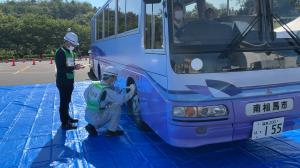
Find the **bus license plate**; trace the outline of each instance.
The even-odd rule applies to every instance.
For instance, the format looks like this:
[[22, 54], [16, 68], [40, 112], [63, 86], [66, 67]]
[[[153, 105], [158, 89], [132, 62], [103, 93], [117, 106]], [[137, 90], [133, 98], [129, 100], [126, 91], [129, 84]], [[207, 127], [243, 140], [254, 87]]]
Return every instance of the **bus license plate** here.
[[267, 120], [257, 121], [253, 123], [252, 138], [253, 139], [257, 139], [274, 135], [279, 134], [283, 131], [284, 117], [280, 117], [282, 118], [276, 118]]

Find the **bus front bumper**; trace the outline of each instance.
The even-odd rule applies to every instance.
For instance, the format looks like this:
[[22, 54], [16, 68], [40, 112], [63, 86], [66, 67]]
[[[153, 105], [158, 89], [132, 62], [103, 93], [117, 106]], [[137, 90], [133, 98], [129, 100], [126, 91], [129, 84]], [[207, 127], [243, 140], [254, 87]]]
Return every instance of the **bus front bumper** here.
[[228, 142], [232, 141], [233, 128], [231, 123], [228, 124], [210, 125], [201, 124], [203, 125], [195, 126], [186, 126], [171, 124], [168, 125], [169, 134], [167, 141], [172, 145], [179, 147], [195, 147], [204, 145], [217, 143]]
[[[213, 124], [215, 125], [202, 123], [195, 125], [183, 126], [182, 122], [181, 124], [172, 123], [168, 124], [168, 138], [165, 140], [170, 144], [179, 147], [186, 147], [188, 148], [201, 146], [209, 144], [213, 144], [220, 143], [235, 141], [249, 139], [251, 139], [253, 126], [253, 122], [240, 123], [239, 124], [235, 123], [227, 123], [223, 122], [218, 124]], [[295, 123], [295, 118], [285, 117], [285, 123], [284, 121], [283, 131], [286, 131], [299, 128]]]

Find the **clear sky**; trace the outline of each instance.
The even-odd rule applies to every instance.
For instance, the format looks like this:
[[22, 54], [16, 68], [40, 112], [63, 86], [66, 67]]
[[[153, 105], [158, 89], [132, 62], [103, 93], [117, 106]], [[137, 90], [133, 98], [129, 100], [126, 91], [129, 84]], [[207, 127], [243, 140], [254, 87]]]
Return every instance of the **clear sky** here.
[[[76, 0], [74, 1], [84, 2], [88, 2], [92, 4], [93, 6], [98, 7], [103, 5], [107, 0]], [[8, 0], [0, 0], [0, 2], [5, 2]], [[19, 0], [14, 0], [17, 1]], [[68, 0], [70, 1], [72, 0]]]
[[84, 2], [88, 2], [92, 4], [93, 6], [98, 7], [102, 6], [107, 0], [76, 0], [74, 1]]

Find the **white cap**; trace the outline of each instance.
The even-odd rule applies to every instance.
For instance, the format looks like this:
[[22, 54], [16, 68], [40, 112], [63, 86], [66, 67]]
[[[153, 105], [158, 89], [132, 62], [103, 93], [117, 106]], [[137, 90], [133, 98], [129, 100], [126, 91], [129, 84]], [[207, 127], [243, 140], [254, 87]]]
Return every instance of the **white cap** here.
[[105, 67], [103, 71], [103, 75], [112, 76], [118, 76], [118, 70], [112, 66], [109, 66]]
[[73, 44], [74, 45], [78, 46], [79, 45], [78, 41], [78, 37], [75, 33], [71, 32], [69, 32], [64, 36], [64, 40], [65, 40]]

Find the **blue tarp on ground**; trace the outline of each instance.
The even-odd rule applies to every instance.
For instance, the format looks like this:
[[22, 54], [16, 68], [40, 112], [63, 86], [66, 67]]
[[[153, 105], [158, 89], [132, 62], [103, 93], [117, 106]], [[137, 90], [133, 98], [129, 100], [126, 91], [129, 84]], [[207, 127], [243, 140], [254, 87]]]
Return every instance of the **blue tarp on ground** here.
[[83, 97], [83, 91], [90, 82], [81, 82], [76, 84], [72, 99], [70, 114], [75, 117], [81, 119], [79, 126], [81, 127], [76, 130], [66, 132], [61, 130], [58, 110], [59, 106], [59, 99], [58, 92], [54, 84], [7, 87], [0, 87], [0, 167], [102, 167], [106, 168], [115, 167], [176, 167], [219, 168], [224, 167], [233, 168], [237, 167], [248, 168], [256, 167], [261, 168], [279, 167], [290, 168], [300, 167], [300, 130], [296, 130], [288, 132], [276, 137], [271, 137], [253, 141], [251, 140], [205, 146], [197, 148], [189, 149], [178, 148], [170, 146], [165, 143], [154, 133], [150, 131], [146, 132], [139, 131], [135, 126], [133, 122], [124, 112], [120, 123], [126, 132], [124, 136], [111, 138], [100, 136], [92, 138], [87, 136], [87, 134], [83, 127], [86, 124], [84, 120], [84, 111], [85, 105]]

